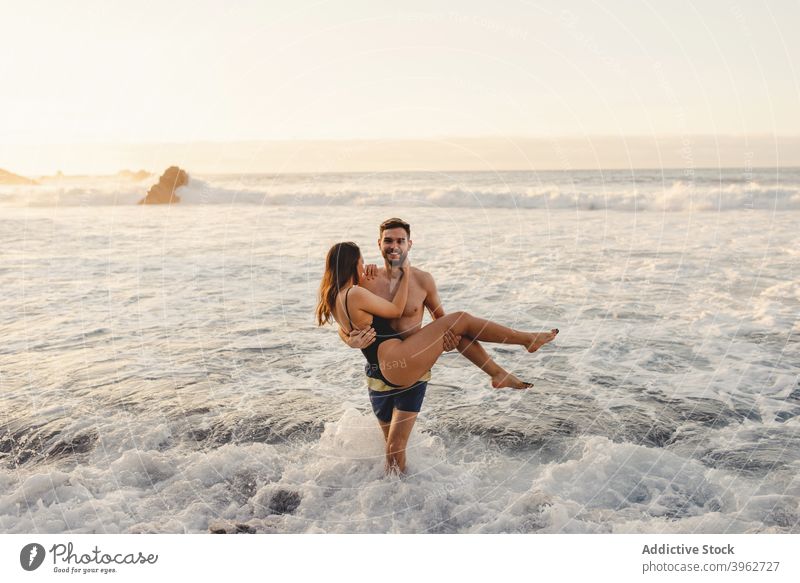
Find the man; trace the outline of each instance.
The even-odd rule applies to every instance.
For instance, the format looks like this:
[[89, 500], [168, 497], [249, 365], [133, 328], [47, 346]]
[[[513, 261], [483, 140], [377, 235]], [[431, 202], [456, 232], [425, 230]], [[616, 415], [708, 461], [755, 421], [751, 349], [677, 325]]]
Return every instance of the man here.
[[[406, 464], [405, 450], [425, 393], [430, 375], [430, 370], [413, 386], [403, 389], [395, 389], [382, 382], [368, 364], [366, 371], [370, 398], [374, 412], [378, 419], [386, 441], [386, 470], [404, 473]], [[382, 269], [372, 265], [366, 267], [366, 277], [358, 284], [389, 301], [393, 298], [401, 273], [400, 268], [413, 245], [410, 233], [410, 225], [401, 219], [391, 218], [381, 223], [378, 246], [384, 261]], [[401, 317], [390, 322], [392, 327], [404, 338], [422, 327], [423, 308], [427, 309], [434, 320], [445, 315], [433, 277], [424, 271], [412, 266], [410, 274], [408, 297], [404, 312]], [[448, 332], [444, 340], [445, 352], [455, 348], [490, 376], [494, 388], [509, 387], [523, 389], [531, 386], [506, 371], [494, 362], [479, 343], [468, 337], [460, 338]], [[369, 346], [375, 339], [375, 331], [371, 328], [351, 331], [348, 336], [340, 327], [339, 335], [349, 346], [360, 349]]]

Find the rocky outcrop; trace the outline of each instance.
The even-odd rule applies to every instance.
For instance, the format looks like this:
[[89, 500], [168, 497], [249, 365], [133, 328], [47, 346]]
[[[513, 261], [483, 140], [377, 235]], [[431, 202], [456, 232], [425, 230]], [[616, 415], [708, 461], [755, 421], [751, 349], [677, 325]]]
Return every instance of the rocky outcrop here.
[[170, 166], [161, 176], [158, 183], [151, 187], [147, 194], [138, 204], [172, 204], [180, 202], [180, 198], [176, 193], [177, 189], [188, 184], [189, 176], [184, 170], [176, 166]]
[[38, 184], [35, 180], [14, 174], [5, 170], [0, 169], [0, 184], [5, 185]]
[[117, 175], [120, 179], [134, 181], [140, 181], [145, 179], [151, 176], [151, 173], [144, 170], [140, 170], [135, 172], [130, 170], [125, 169], [118, 172]]

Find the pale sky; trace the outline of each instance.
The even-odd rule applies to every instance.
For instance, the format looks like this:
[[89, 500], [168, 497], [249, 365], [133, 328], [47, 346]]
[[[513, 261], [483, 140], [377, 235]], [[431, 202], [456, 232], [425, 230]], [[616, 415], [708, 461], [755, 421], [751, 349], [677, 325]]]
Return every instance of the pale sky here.
[[[612, 136], [800, 136], [800, 34], [800, 3], [795, 1], [619, 2], [456, 1], [396, 2], [357, 1], [227, 2], [6, 1], [0, 0], [0, 168], [49, 171], [59, 160], [31, 154], [37, 145], [226, 142], [269, 140], [434, 139], [493, 136], [534, 138]], [[120, 159], [119, 168], [132, 165]]]

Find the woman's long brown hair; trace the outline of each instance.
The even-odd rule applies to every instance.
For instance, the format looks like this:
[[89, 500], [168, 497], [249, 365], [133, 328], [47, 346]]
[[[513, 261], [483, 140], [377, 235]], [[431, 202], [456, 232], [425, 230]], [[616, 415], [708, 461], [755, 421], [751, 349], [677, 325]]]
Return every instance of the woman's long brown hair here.
[[316, 310], [316, 318], [318, 327], [328, 323], [333, 319], [333, 311], [337, 294], [352, 278], [355, 284], [359, 283], [358, 261], [361, 256], [360, 249], [354, 242], [341, 242], [332, 246], [327, 255], [325, 271], [320, 285], [318, 303]]

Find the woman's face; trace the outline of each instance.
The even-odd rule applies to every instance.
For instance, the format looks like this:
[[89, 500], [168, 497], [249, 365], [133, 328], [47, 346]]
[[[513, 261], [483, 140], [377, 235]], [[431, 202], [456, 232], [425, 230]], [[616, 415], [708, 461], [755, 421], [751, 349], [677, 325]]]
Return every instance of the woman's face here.
[[357, 273], [359, 277], [361, 277], [364, 271], [364, 264], [363, 257], [360, 256], [358, 260], [357, 267]]

